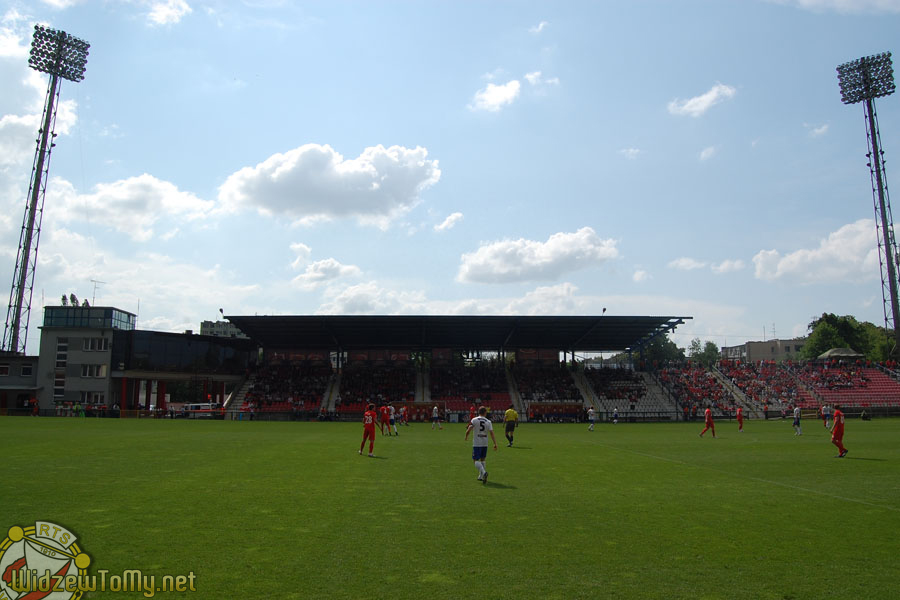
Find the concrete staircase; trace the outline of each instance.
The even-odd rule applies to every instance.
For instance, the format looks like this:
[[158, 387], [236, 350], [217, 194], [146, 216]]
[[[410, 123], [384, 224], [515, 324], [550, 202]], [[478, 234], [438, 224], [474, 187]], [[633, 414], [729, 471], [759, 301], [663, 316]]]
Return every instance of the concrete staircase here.
[[256, 380], [256, 376], [251, 374], [245, 379], [241, 383], [224, 403], [225, 413], [232, 416], [225, 418], [233, 418], [242, 411], [248, 391]]
[[714, 367], [709, 370], [726, 391], [731, 394], [736, 404], [743, 407], [747, 418], [754, 418], [759, 419], [764, 418], [764, 410], [754, 402], [735, 384], [723, 373], [718, 368]]

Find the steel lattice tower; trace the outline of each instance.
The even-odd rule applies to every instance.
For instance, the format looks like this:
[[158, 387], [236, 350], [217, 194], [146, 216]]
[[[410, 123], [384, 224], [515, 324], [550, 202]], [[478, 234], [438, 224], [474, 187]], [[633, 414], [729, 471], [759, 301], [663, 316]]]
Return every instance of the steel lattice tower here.
[[2, 346], [3, 351], [24, 354], [30, 320], [33, 285], [46, 189], [46, 178], [49, 168], [51, 151], [54, 146], [56, 114], [59, 95], [59, 79], [63, 78], [75, 82], [83, 81], [86, 66], [89, 44], [64, 32], [35, 25], [29, 60], [29, 66], [50, 76], [32, 171], [32, 175], [20, 237], [16, 265], [14, 273]]
[[861, 58], [841, 65], [837, 69], [843, 104], [864, 103], [868, 150], [867, 156], [872, 186], [881, 277], [885, 328], [889, 332], [893, 329], [894, 344], [892, 355], [900, 351], [900, 306], [897, 277], [900, 266], [889, 198], [884, 159], [874, 99], [892, 94], [896, 88], [893, 76], [891, 52]]

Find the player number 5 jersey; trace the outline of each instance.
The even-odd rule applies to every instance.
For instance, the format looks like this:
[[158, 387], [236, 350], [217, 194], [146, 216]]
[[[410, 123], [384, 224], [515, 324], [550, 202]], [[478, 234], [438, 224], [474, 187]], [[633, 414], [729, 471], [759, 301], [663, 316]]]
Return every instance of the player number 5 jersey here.
[[489, 419], [479, 416], [472, 419], [471, 423], [474, 436], [473, 439], [473, 447], [488, 446], [488, 442], [489, 434], [492, 430], [492, 423]]

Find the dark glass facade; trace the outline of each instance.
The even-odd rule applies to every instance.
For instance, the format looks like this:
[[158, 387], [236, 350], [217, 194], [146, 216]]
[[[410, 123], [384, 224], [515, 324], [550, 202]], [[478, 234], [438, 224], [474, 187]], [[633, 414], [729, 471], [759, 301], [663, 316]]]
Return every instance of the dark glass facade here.
[[76, 307], [61, 306], [57, 307], [45, 307], [43, 327], [87, 328], [124, 330], [129, 331], [135, 329], [136, 315], [111, 307]]
[[254, 364], [257, 355], [255, 343], [245, 339], [223, 338], [135, 330], [131, 331], [115, 331], [113, 335], [111, 366], [113, 371], [136, 370], [161, 372], [216, 373], [242, 375]]

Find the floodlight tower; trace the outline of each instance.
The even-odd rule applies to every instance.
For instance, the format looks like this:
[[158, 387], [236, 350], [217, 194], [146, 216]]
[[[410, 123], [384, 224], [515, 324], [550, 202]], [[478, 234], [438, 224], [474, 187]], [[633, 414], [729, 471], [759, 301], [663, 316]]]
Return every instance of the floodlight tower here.
[[874, 99], [892, 94], [896, 90], [890, 51], [842, 64], [837, 69], [843, 103], [848, 104], [864, 102], [867, 135], [869, 148], [868, 156], [876, 220], [876, 230], [881, 270], [883, 306], [886, 330], [893, 329], [894, 339], [893, 353], [900, 351], [900, 303], [898, 299], [897, 274], [900, 264], [894, 232], [883, 156]]
[[24, 354], [30, 317], [33, 286], [46, 187], [45, 179], [49, 169], [51, 151], [54, 146], [56, 116], [59, 93], [59, 77], [78, 83], [84, 79], [89, 44], [62, 31], [55, 30], [39, 25], [35, 25], [28, 66], [38, 71], [48, 73], [50, 77], [32, 171], [32, 175], [21, 233], [2, 346], [3, 351]]

